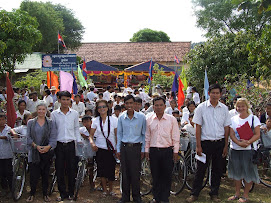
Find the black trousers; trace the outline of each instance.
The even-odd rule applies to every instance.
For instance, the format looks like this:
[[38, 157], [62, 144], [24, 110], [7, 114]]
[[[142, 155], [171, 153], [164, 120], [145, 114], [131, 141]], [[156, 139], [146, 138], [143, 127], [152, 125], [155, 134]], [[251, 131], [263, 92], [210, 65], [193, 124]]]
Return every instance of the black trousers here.
[[51, 163], [48, 159], [47, 161], [42, 160], [41, 162], [37, 164], [31, 163], [29, 164], [30, 176], [30, 186], [31, 188], [30, 195], [33, 196], [35, 195], [37, 186], [40, 176], [42, 177], [42, 186], [43, 196], [47, 196], [48, 194], [48, 187], [49, 183], [48, 183], [50, 167]]
[[120, 151], [121, 157], [121, 161], [122, 181], [122, 201], [125, 202], [129, 202], [130, 200], [130, 187], [132, 187], [132, 193], [133, 201], [136, 202], [141, 202], [140, 189], [140, 180], [141, 160], [141, 144], [132, 145], [124, 144], [122, 143]]
[[[75, 181], [75, 177], [77, 165], [75, 153], [75, 142], [73, 141], [68, 143], [63, 143], [57, 142], [57, 146], [55, 150], [56, 158], [55, 162], [57, 179], [59, 192], [60, 192], [60, 197], [65, 198], [69, 196], [73, 196], [74, 194]], [[67, 173], [68, 181], [68, 192], [66, 191], [65, 176], [66, 172]]]
[[4, 185], [5, 185], [6, 181], [8, 185], [11, 192], [12, 186], [13, 171], [12, 164], [12, 159], [0, 159], [0, 176], [2, 180]]
[[152, 192], [155, 200], [158, 202], [164, 201], [165, 202], [169, 202], [170, 191], [171, 187], [172, 172], [174, 163], [173, 160], [173, 149], [172, 147], [166, 148], [152, 148], [151, 146], [149, 153], [151, 170], [153, 182], [153, 187]]
[[222, 155], [225, 144], [225, 140], [223, 139], [221, 140], [216, 142], [208, 141], [202, 141], [201, 144], [203, 152], [204, 153], [206, 154], [206, 162], [205, 164], [199, 161], [197, 161], [197, 169], [195, 177], [193, 184], [193, 187], [191, 195], [198, 196], [199, 196], [199, 194], [202, 189], [203, 180], [205, 175], [206, 170], [211, 159], [212, 161], [211, 181], [211, 185], [210, 187], [211, 191], [209, 193], [210, 196], [217, 195], [219, 190], [223, 168], [223, 159]]

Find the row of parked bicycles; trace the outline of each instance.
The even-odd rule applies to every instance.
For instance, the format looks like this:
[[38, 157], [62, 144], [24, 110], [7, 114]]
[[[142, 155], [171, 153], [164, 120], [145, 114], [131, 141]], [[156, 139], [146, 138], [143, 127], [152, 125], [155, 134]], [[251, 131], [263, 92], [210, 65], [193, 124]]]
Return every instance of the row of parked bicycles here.
[[[180, 139], [179, 161], [174, 164], [172, 175], [171, 195], [177, 195], [186, 187], [191, 190], [194, 178], [197, 168], [197, 161], [195, 157], [196, 153], [196, 138], [186, 132], [182, 132]], [[13, 175], [12, 194], [14, 201], [19, 200], [23, 192], [26, 179], [26, 175], [28, 168], [26, 141], [26, 137], [22, 137], [13, 139], [13, 148], [15, 155], [13, 161]], [[260, 182], [266, 186], [271, 188], [271, 149], [265, 149], [260, 143], [258, 150], [258, 170], [260, 178]], [[76, 154], [78, 157], [78, 166], [75, 187], [75, 200], [77, 199], [81, 185], [82, 185], [87, 174], [88, 156], [87, 147], [89, 146], [82, 144], [78, 144], [76, 147]], [[152, 188], [152, 179], [149, 161], [143, 158], [141, 166], [141, 176], [140, 180], [141, 188], [141, 196], [146, 195], [150, 193]], [[51, 173], [51, 178], [49, 190], [49, 195], [53, 193], [57, 179], [54, 164], [52, 164]], [[208, 184], [211, 185], [212, 164], [208, 162], [209, 166], [206, 172], [202, 187], [204, 187]], [[97, 175], [97, 166], [94, 157], [93, 172], [93, 182], [95, 182]], [[120, 189], [122, 192], [122, 178], [121, 171], [119, 172], [120, 184]], [[253, 184], [251, 191], [253, 190], [254, 186]]]

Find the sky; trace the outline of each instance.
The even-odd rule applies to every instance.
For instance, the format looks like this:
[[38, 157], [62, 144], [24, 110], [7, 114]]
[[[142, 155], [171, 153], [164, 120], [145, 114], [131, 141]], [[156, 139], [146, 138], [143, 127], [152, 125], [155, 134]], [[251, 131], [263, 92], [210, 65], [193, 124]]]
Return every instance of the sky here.
[[[74, 11], [75, 17], [80, 20], [82, 24], [85, 28], [85, 32], [83, 38], [83, 42], [129, 42], [130, 38], [132, 38], [133, 34], [141, 29], [148, 28], [167, 33], [171, 41], [176, 42], [185, 41], [198, 42], [207, 40], [203, 37], [204, 31], [196, 27], [196, 18], [193, 14], [193, 6], [190, 0], [139, 0], [135, 1], [129, 0], [51, 0], [49, 1], [56, 4], [59, 3]], [[0, 8], [9, 11], [19, 8], [21, 0], [0, 0]], [[48, 0], [39, 0], [45, 2]]]

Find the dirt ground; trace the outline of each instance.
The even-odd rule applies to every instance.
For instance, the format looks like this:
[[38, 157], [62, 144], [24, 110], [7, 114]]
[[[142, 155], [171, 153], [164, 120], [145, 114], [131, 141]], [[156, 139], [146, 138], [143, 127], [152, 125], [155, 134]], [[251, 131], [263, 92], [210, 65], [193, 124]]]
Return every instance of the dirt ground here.
[[[90, 192], [90, 188], [89, 183], [86, 178], [79, 192], [79, 196], [76, 202], [89, 203], [113, 203], [118, 201], [121, 196], [119, 188], [119, 178], [114, 183], [114, 192], [118, 195], [114, 198], [110, 197], [102, 197], [102, 192], [98, 191], [94, 191]], [[256, 185], [252, 193], [250, 193], [250, 203], [256, 202], [267, 203], [271, 203], [271, 188], [268, 188], [260, 184], [261, 185]], [[223, 178], [221, 183], [220, 192], [220, 197], [222, 202], [226, 202], [228, 197], [234, 194], [234, 187], [233, 182], [227, 178]], [[189, 195], [190, 192], [186, 187], [179, 195], [170, 197], [170, 203], [181, 203], [185, 202], [185, 200]], [[205, 187], [201, 193], [198, 202], [207, 203], [211, 202], [208, 193], [210, 188]], [[26, 202], [26, 198], [27, 198], [30, 190], [29, 183], [29, 174], [28, 174], [26, 183], [23, 194], [21, 198], [18, 203]], [[39, 181], [39, 185], [37, 191], [34, 202], [38, 203], [43, 202], [41, 187], [41, 181]], [[56, 202], [56, 197], [60, 196], [57, 191], [57, 187], [55, 187], [55, 192], [50, 196], [52, 201], [50, 202]], [[152, 194], [145, 196], [142, 199], [144, 203], [149, 202], [152, 198]], [[13, 200], [6, 197], [1, 197], [0, 202], [13, 202]], [[73, 201], [66, 200], [63, 202], [71, 202], [75, 202]], [[116, 178], [118, 174], [116, 171]], [[96, 187], [98, 184], [96, 182]]]

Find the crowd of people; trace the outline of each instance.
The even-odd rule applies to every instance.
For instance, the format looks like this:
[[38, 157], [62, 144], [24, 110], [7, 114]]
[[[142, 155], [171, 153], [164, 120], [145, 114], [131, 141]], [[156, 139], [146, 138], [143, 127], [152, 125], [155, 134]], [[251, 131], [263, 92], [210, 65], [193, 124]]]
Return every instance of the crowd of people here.
[[[115, 178], [116, 163], [120, 160], [122, 176], [122, 198], [117, 202], [122, 203], [132, 200], [138, 203], [142, 202], [140, 191], [140, 180], [141, 160], [145, 158], [150, 161], [153, 184], [152, 192], [153, 196], [152, 203], [164, 203], [169, 202], [172, 172], [174, 163], [178, 160], [178, 154], [180, 147], [180, 131], [188, 131], [189, 135], [196, 137], [196, 151], [199, 156], [206, 155], [206, 163], [198, 161], [196, 173], [190, 197], [185, 200], [192, 203], [197, 200], [202, 189], [203, 178], [209, 162], [212, 161], [211, 188], [209, 195], [212, 201], [219, 202], [219, 188], [225, 165], [224, 158], [229, 155], [228, 176], [235, 181], [235, 194], [227, 199], [242, 202], [248, 202], [248, 193], [252, 183], [260, 183], [256, 165], [252, 163], [251, 155], [251, 149], [256, 148], [260, 135], [261, 123], [266, 123], [264, 132], [271, 132], [271, 104], [267, 104], [266, 111], [260, 117], [253, 115], [249, 102], [244, 98], [236, 97], [233, 102], [235, 107], [230, 110], [222, 96], [222, 89], [218, 84], [210, 85], [208, 92], [210, 98], [202, 103], [196, 88], [189, 84], [183, 106], [178, 106], [177, 98], [172, 93], [164, 93], [160, 85], [156, 86], [156, 91], [152, 94], [146, 94], [144, 84], [135, 89], [131, 85], [123, 90], [108, 86], [105, 91], [96, 89], [94, 85], [80, 89], [77, 94], [73, 95], [67, 91], [59, 91], [53, 86], [49, 89], [43, 80], [38, 93], [32, 89], [23, 89], [15, 88], [15, 95], [13, 99], [16, 107], [17, 121], [13, 129], [6, 125], [6, 113], [1, 109], [0, 116], [0, 174], [3, 182], [8, 182], [7, 187], [12, 188], [12, 159], [14, 155], [9, 141], [22, 135], [27, 137], [28, 156], [31, 190], [26, 202], [34, 202], [36, 189], [40, 176], [42, 180], [42, 192], [45, 203], [51, 201], [48, 195], [48, 179], [52, 156], [56, 156], [55, 163], [59, 195], [56, 201], [70, 200], [74, 199], [74, 190], [77, 165], [76, 150], [77, 144], [85, 144], [89, 146], [90, 156], [89, 161], [90, 167], [89, 174], [90, 190], [95, 190], [93, 181], [92, 183], [93, 155], [97, 164], [97, 175], [100, 179], [102, 197], [110, 196], [115, 197], [113, 182]], [[239, 129], [247, 124], [253, 130], [250, 139], [245, 139]], [[6, 93], [4, 88], [0, 95], [1, 103], [6, 101]], [[245, 181], [245, 192], [241, 195], [241, 180]]]

